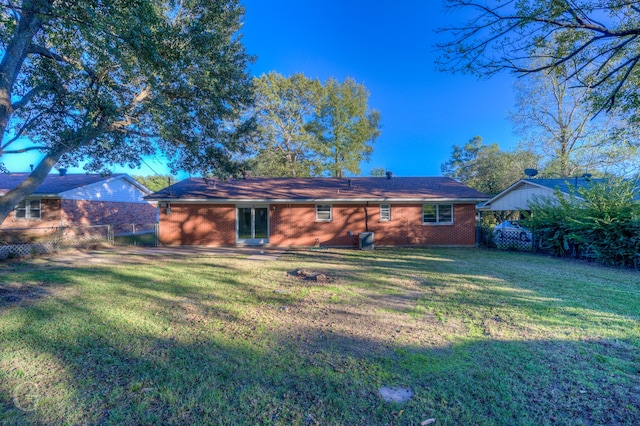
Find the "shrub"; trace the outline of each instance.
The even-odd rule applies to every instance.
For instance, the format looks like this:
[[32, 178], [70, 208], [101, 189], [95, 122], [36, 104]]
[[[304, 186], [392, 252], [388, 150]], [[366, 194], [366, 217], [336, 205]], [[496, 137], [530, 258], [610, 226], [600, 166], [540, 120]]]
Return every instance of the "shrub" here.
[[578, 189], [567, 196], [557, 191], [554, 197], [538, 198], [530, 204], [531, 213], [526, 222], [534, 232], [538, 248], [558, 256], [570, 256], [593, 259], [609, 265], [640, 267], [640, 202], [638, 181], [612, 179], [593, 183], [590, 187]]

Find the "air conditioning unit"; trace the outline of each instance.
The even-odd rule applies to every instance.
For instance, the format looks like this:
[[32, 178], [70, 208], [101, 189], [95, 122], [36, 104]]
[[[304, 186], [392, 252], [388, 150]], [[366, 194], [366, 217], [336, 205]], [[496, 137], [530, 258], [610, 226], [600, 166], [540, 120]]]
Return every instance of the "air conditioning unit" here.
[[374, 233], [372, 232], [362, 232], [360, 233], [359, 234], [359, 248], [362, 250], [374, 250]]

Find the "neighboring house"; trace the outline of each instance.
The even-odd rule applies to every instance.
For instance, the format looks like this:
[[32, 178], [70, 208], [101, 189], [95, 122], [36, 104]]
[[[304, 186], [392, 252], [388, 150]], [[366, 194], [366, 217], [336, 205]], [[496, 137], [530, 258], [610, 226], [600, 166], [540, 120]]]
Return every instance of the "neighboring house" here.
[[573, 177], [575, 178], [561, 178], [547, 179], [543, 178], [531, 179], [524, 179], [517, 182], [484, 203], [478, 206], [478, 211], [528, 211], [530, 202], [541, 197], [554, 197], [556, 189], [567, 196], [577, 189], [586, 188], [595, 183], [600, 183], [604, 181], [603, 179], [581, 178]]
[[238, 244], [284, 246], [355, 246], [358, 242], [358, 235], [363, 232], [374, 232], [375, 245], [392, 246], [475, 246], [475, 207], [478, 202], [486, 200], [487, 196], [450, 178], [438, 177], [393, 177], [389, 173], [387, 177], [355, 178], [254, 178], [239, 180], [186, 179], [145, 198], [159, 203], [159, 240], [161, 245], [199, 245], [228, 246]]
[[[26, 199], [15, 207], [13, 213], [1, 224], [0, 228], [32, 228], [68, 225], [144, 224], [157, 222], [157, 207], [143, 198], [152, 192], [126, 174], [103, 176], [96, 174], [63, 174], [49, 174], [38, 188]], [[4, 174], [0, 173], [0, 198], [7, 192], [15, 187], [27, 177], [29, 173], [18, 173]]]

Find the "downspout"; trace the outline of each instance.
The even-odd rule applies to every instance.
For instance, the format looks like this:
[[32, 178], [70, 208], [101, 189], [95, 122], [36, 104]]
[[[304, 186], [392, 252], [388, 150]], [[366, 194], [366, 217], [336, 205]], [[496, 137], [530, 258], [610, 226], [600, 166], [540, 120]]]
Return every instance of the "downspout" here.
[[369, 220], [368, 213], [368, 201], [364, 207], [365, 217], [365, 232], [369, 232], [369, 228], [368, 224]]

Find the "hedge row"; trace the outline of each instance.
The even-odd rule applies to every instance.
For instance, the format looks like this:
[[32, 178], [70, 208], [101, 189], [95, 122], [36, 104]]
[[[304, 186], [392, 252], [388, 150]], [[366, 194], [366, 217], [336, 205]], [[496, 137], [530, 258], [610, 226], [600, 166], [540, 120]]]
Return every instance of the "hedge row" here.
[[568, 196], [557, 191], [554, 197], [539, 198], [530, 203], [531, 214], [525, 222], [533, 230], [538, 249], [560, 256], [570, 256], [589, 259], [609, 265], [640, 268], [640, 193], [637, 181], [623, 180], [611, 180], [595, 183], [587, 188], [578, 189]]

